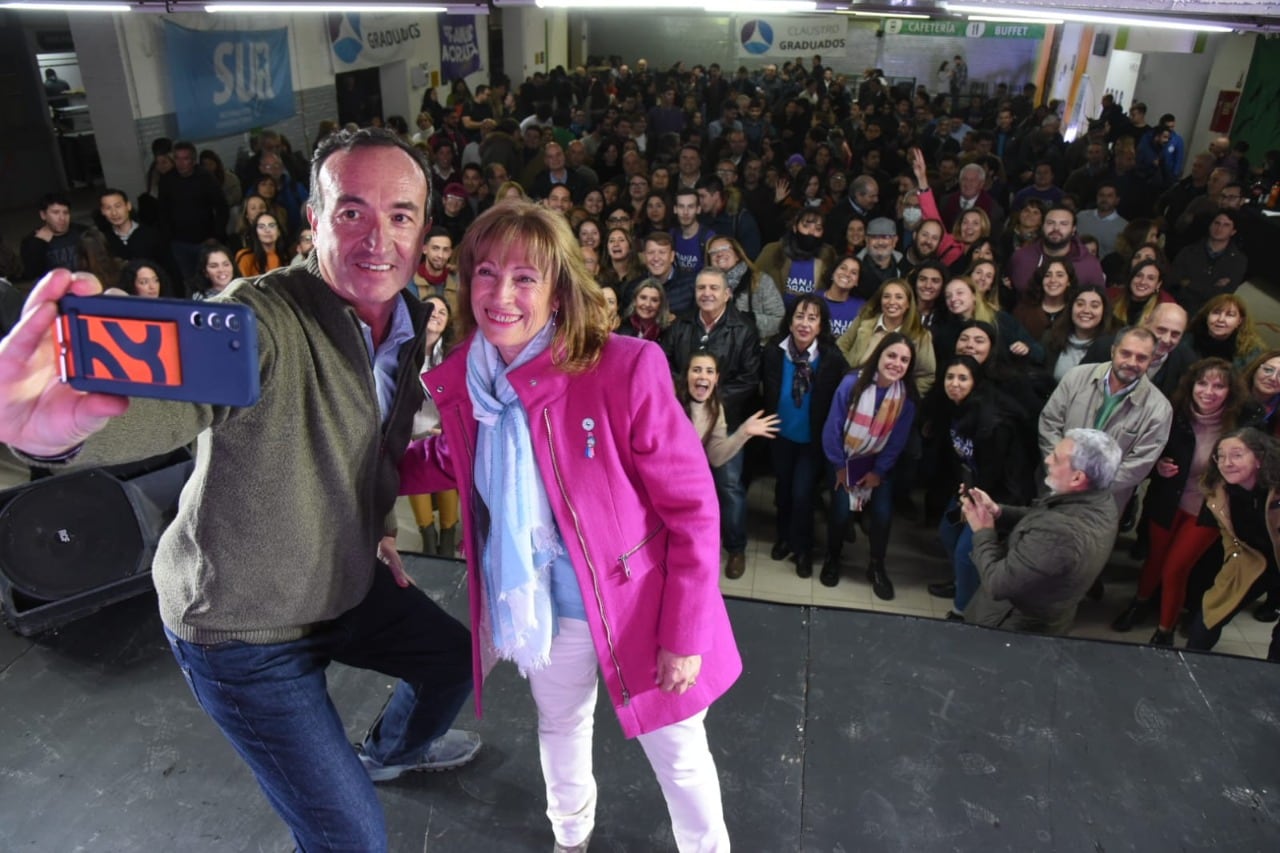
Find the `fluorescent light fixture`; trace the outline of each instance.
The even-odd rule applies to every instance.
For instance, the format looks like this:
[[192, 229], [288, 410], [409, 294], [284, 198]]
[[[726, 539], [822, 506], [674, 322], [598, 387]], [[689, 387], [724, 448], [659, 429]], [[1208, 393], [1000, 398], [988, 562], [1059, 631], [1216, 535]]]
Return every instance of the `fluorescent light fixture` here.
[[605, 3], [600, 0], [536, 0], [536, 6], [544, 8], [590, 9], [596, 11], [605, 11], [613, 9], [683, 9], [692, 11], [698, 8], [693, 0], [609, 0]]
[[851, 10], [834, 10], [841, 14], [859, 17], [884, 18], [923, 19], [928, 19], [931, 17], [926, 14], [883, 12], [853, 11]]
[[318, 2], [297, 3], [275, 2], [229, 2], [225, 3], [211, 3], [204, 6], [205, 11], [211, 13], [273, 13], [278, 14], [301, 13], [340, 13], [351, 12], [374, 13], [442, 13], [447, 11], [446, 7], [438, 5], [412, 4], [398, 4]]
[[133, 9], [128, 3], [64, 2], [60, 0], [52, 0], [52, 2], [0, 2], [0, 8], [5, 9], [32, 11], [66, 11], [129, 12]]
[[792, 12], [812, 12], [817, 10], [816, 0], [700, 0], [622, 0], [536, 0], [536, 6], [544, 8], [586, 9], [597, 11], [632, 9], [650, 10], [657, 9], [676, 9], [688, 11], [701, 10], [712, 13], [761, 13], [782, 14]]
[[811, 12], [817, 9], [817, 3], [810, 0], [778, 0], [774, 2], [770, 0], [703, 0], [702, 5], [706, 12], [781, 14], [795, 12]]
[[1059, 9], [1043, 12], [1027, 7], [992, 7], [984, 5], [974, 5], [949, 3], [945, 5], [949, 12], [978, 15], [998, 20], [1006, 15], [1047, 22], [1051, 19], [1084, 23], [1202, 32], [1230, 33], [1234, 28], [1205, 22], [1086, 12], [1081, 12]]
[[986, 16], [968, 15], [967, 20], [972, 21], [992, 23], [1005, 23], [1051, 25], [1059, 25], [1064, 23], [1063, 19], [1059, 18], [1040, 18], [1013, 16], [1002, 16], [996, 17]]

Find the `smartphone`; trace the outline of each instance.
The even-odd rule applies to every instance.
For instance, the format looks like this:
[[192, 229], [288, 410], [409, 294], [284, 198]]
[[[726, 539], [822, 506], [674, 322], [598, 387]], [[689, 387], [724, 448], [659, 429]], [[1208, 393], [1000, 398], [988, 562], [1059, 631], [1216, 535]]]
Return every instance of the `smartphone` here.
[[256, 402], [260, 392], [256, 317], [248, 307], [230, 303], [99, 295], [89, 297], [67, 296], [60, 299], [55, 338], [62, 380], [81, 391], [218, 405], [247, 406]]

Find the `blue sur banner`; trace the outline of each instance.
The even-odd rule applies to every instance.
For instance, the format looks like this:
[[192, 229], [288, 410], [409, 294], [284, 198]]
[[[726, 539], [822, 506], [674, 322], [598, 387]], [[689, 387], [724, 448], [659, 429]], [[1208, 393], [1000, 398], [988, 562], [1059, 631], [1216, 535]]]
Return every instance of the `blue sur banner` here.
[[477, 30], [477, 15], [442, 14], [438, 16], [440, 36], [441, 63], [442, 80], [450, 81], [462, 78], [482, 69]]
[[168, 66], [180, 135], [195, 139], [206, 139], [224, 136], [279, 122], [295, 114], [287, 29], [255, 31], [199, 31], [187, 29], [165, 21], [165, 38]]

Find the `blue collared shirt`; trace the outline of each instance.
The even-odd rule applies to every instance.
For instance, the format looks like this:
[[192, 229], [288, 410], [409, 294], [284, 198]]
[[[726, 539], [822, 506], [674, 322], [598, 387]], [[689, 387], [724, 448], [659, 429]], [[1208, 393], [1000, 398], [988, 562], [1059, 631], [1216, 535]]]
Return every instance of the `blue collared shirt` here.
[[395, 391], [400, 350], [403, 345], [413, 339], [415, 335], [411, 318], [403, 297], [397, 296], [388, 332], [382, 343], [375, 348], [371, 327], [361, 320], [360, 325], [370, 357], [377, 396], [381, 424], [386, 425]]

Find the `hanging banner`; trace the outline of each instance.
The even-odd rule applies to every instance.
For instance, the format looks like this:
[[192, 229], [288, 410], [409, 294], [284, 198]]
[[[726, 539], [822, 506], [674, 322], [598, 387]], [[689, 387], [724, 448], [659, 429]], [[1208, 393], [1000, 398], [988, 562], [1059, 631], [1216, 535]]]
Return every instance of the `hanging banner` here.
[[280, 122], [295, 114], [287, 29], [255, 31], [196, 31], [165, 21], [165, 46], [179, 134], [190, 139], [209, 139], [229, 135]]
[[904, 36], [918, 36], [1015, 39], [1044, 39], [1046, 25], [1004, 22], [955, 21], [888, 18], [883, 23], [885, 35]]
[[844, 57], [848, 43], [848, 22], [841, 16], [770, 15], [733, 18], [734, 31], [738, 37], [738, 56], [781, 60], [793, 60], [800, 56], [807, 59], [814, 54]]
[[329, 15], [327, 21], [333, 67], [335, 73], [383, 65], [393, 61], [413, 58], [421, 54], [428, 28], [423, 22], [423, 16], [408, 14], [373, 14], [345, 13]]
[[438, 14], [441, 55], [441, 73], [445, 80], [457, 80], [482, 69], [476, 21], [478, 16], [472, 15]]

